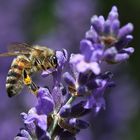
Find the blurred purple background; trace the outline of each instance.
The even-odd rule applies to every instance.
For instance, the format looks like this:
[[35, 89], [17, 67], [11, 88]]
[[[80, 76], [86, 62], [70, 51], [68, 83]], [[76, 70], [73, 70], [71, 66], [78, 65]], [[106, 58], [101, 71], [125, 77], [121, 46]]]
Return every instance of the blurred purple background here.
[[[124, 16], [129, 16], [129, 12], [124, 14], [121, 8], [121, 2], [119, 3], [112, 3], [111, 0], [107, 3], [101, 1], [91, 0], [76, 0], [72, 1], [66, 0], [47, 0], [37, 1], [29, 0], [31, 1], [25, 0], [21, 1], [17, 0], [9, 1], [11, 0], [0, 0], [0, 52], [5, 52], [9, 44], [13, 42], [28, 42], [32, 44], [46, 45], [54, 49], [59, 50], [63, 48], [67, 49], [69, 53], [74, 52], [72, 53], [78, 52], [79, 46], [79, 42], [84, 36], [85, 31], [89, 29], [90, 21], [90, 17], [94, 14], [102, 14], [106, 16], [113, 4], [117, 5], [120, 13], [120, 19]], [[139, 113], [140, 108], [139, 105], [139, 89], [137, 85], [138, 78], [137, 73], [133, 74], [131, 70], [133, 65], [133, 69], [137, 68], [134, 63], [133, 56], [132, 57], [133, 61], [110, 68], [109, 66], [106, 66], [106, 70], [111, 69], [115, 74], [114, 79], [117, 85], [113, 90], [107, 91], [106, 96], [106, 104], [107, 102], [106, 110], [101, 111], [96, 117], [92, 115], [85, 117], [91, 122], [91, 126], [89, 129], [82, 131], [78, 136], [78, 140], [82, 140], [86, 139], [91, 140], [121, 140], [125, 139], [130, 140], [139, 140], [140, 138], [139, 130], [140, 126]], [[22, 93], [18, 96], [12, 98], [8, 98], [5, 87], [5, 80], [13, 58], [0, 58], [0, 78], [1, 76], [0, 85], [0, 131], [0, 140], [11, 140], [18, 133], [20, 128], [24, 126], [20, 118], [20, 112], [27, 112], [29, 108], [35, 104], [35, 100], [34, 96], [28, 93], [28, 89], [25, 88]], [[34, 79], [39, 85], [46, 84], [48, 80], [40, 78], [40, 74], [36, 74]], [[133, 18], [131, 13], [128, 21], [122, 20], [122, 23], [127, 22]], [[108, 5], [109, 9], [105, 10], [105, 5]], [[132, 5], [132, 10], [133, 12], [134, 5]], [[136, 45], [136, 42], [132, 45]], [[135, 0], [136, 4], [137, 0]], [[126, 3], [122, 3], [124, 5]]]

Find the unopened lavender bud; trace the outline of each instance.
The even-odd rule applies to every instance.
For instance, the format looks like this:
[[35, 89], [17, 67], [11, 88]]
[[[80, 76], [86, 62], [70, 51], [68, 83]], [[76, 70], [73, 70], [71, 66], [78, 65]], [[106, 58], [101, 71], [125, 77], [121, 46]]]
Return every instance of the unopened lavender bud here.
[[94, 51], [93, 45], [91, 41], [86, 39], [82, 39], [84, 40], [81, 40], [80, 45], [80, 50], [82, 54], [86, 57], [88, 53], [88, 57], [87, 59], [88, 61], [90, 56], [91, 58], [92, 53], [93, 49]]
[[32, 140], [32, 138], [28, 131], [24, 129], [21, 129], [19, 134], [13, 139], [16, 140]]
[[85, 37], [85, 38], [94, 42], [97, 42], [99, 40], [97, 32], [95, 31], [93, 27], [89, 27], [91, 28], [86, 32]]
[[125, 47], [133, 40], [133, 36], [131, 35], [127, 35], [127, 36], [119, 40], [115, 45], [115, 46], [119, 52], [119, 49], [121, 52], [121, 49]]
[[111, 31], [116, 37], [119, 31], [120, 25], [119, 19], [118, 21], [117, 19], [113, 21], [111, 27], [111, 28], [112, 31]]
[[112, 21], [116, 19], [118, 19], [118, 11], [116, 6], [113, 6], [110, 12], [109, 13], [108, 18], [111, 22]]
[[74, 116], [74, 118], [82, 116], [88, 114], [91, 110], [90, 109], [86, 109], [84, 108], [85, 102], [86, 101], [82, 101], [78, 103], [70, 107], [71, 106], [63, 106], [60, 111], [60, 116], [66, 118], [73, 118]]
[[119, 30], [118, 37], [121, 38], [129, 34], [133, 31], [133, 27], [134, 28], [132, 23], [129, 23], [124, 26]]
[[121, 54], [117, 54], [114, 58], [114, 62], [118, 63], [126, 61], [129, 57], [130, 56], [126, 53], [119, 53]]
[[78, 94], [78, 96], [85, 96], [88, 91], [87, 87], [85, 86], [79, 86], [77, 90]]
[[85, 121], [79, 119], [73, 118], [74, 119], [70, 119], [69, 122], [70, 124], [80, 129], [85, 129], [89, 127], [89, 123], [88, 123]]
[[128, 47], [130, 48], [124, 48], [119, 52], [124, 53], [126, 53], [130, 55], [130, 54], [134, 53], [134, 48], [132, 47]]
[[110, 34], [111, 30], [110, 31], [111, 27], [111, 24], [110, 20], [106, 20], [106, 21], [104, 25], [104, 31], [105, 35]]
[[69, 74], [71, 73], [65, 72], [63, 75], [64, 81], [70, 86], [75, 86], [75, 79]]
[[91, 24], [97, 33], [102, 33], [103, 29], [103, 24], [99, 18], [95, 15], [91, 18]]
[[113, 58], [114, 60], [114, 56], [118, 53], [116, 48], [114, 47], [113, 47], [106, 49], [106, 51], [104, 53], [104, 58], [108, 61], [112, 61]]
[[71, 116], [75, 118], [76, 117], [77, 117], [83, 116], [87, 114], [92, 110], [88, 109], [85, 109], [84, 107], [86, 102], [84, 101], [82, 101], [78, 103], [77, 104], [72, 106], [71, 109]]
[[70, 117], [69, 116], [71, 112], [71, 110], [70, 105], [67, 105], [63, 106], [60, 110], [59, 115], [64, 118]]

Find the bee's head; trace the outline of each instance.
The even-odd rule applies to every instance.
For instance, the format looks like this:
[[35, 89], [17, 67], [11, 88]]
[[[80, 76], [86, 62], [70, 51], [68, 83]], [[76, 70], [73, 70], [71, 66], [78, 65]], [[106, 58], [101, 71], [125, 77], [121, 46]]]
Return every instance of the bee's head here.
[[58, 63], [56, 55], [53, 55], [49, 57], [49, 62], [51, 66], [51, 67], [56, 68], [58, 65]]

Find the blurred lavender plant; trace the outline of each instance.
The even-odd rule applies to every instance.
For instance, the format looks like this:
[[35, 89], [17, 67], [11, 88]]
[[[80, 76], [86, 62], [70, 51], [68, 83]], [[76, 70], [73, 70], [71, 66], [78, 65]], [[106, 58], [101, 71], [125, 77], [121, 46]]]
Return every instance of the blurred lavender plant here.
[[[53, 78], [53, 85], [52, 89], [40, 87], [38, 91], [36, 96], [38, 101], [36, 106], [30, 109], [28, 113], [21, 113], [21, 115], [25, 125], [25, 128], [21, 129], [19, 133], [15, 138], [15, 140], [21, 140], [26, 139], [30, 140], [34, 139], [45, 140], [49, 139], [66, 140], [75, 140], [77, 135], [81, 129], [86, 129], [89, 125], [89, 123], [82, 119], [83, 116], [89, 114], [92, 110], [95, 115], [102, 109], [105, 109], [105, 104], [104, 93], [106, 89], [115, 85], [112, 79], [113, 73], [109, 71], [104, 72], [101, 68], [103, 62], [105, 62], [111, 65], [126, 61], [135, 50], [131, 47], [125, 48], [128, 44], [133, 38], [133, 36], [129, 34], [133, 31], [133, 26], [130, 22], [124, 26], [120, 28], [120, 22], [118, 18], [118, 14], [117, 7], [113, 6], [106, 20], [105, 20], [103, 16], [96, 16], [96, 15], [91, 18], [91, 26], [89, 30], [85, 33], [85, 38], [81, 40], [80, 45], [80, 54], [71, 54], [69, 61], [68, 59], [67, 50], [56, 51], [56, 55], [58, 60], [58, 65], [57, 69], [44, 71], [42, 74], [43, 77], [47, 77], [48, 75], [52, 74]], [[62, 73], [65, 64], [69, 64], [70, 70], [69, 72]], [[65, 84], [61, 81], [64, 80]]]

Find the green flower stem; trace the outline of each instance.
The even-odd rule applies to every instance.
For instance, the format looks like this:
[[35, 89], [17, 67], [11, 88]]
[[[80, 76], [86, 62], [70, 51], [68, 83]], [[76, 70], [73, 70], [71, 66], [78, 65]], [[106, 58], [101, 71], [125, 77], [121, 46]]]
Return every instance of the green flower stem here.
[[75, 100], [76, 96], [72, 96], [66, 103], [65, 105], [69, 105], [70, 104]]
[[[54, 119], [51, 126], [50, 127], [48, 131], [51, 137], [52, 137], [56, 127], [58, 123], [59, 118], [59, 114], [58, 112], [55, 116], [54, 114]], [[65, 106], [66, 105], [71, 104], [75, 99], [77, 97], [73, 96], [66, 102]]]
[[50, 125], [50, 129], [48, 131], [51, 137], [52, 137], [53, 134], [56, 127], [58, 123], [58, 118], [59, 117], [55, 116], [51, 126]]

